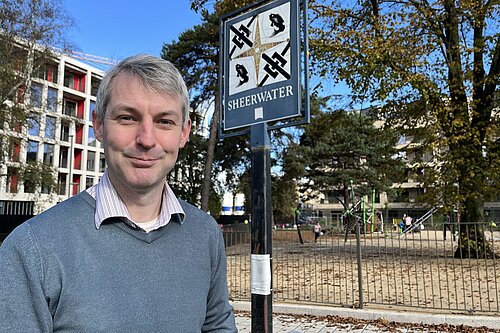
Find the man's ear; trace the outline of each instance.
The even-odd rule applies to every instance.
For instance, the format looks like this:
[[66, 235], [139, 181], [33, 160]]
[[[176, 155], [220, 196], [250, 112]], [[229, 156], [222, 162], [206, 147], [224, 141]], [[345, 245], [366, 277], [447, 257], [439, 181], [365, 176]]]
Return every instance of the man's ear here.
[[179, 146], [182, 149], [189, 140], [191, 125], [191, 120], [189, 119], [188, 118], [186, 122], [184, 125], [183, 130], [182, 128], [181, 138]]
[[95, 136], [98, 141], [102, 143], [103, 141], [103, 125], [100, 119], [95, 111], [92, 114], [92, 120]]

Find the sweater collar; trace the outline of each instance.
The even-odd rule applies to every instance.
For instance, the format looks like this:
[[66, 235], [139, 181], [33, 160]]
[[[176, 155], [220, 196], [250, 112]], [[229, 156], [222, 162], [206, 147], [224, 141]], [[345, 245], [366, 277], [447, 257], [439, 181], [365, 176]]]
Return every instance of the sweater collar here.
[[[119, 218], [134, 228], [140, 228], [140, 224], [133, 221], [130, 216], [128, 210], [116, 191], [109, 178], [107, 169], [98, 184], [91, 187], [86, 191], [96, 200], [95, 219], [95, 225], [98, 230], [104, 221], [111, 218]], [[182, 224], [185, 218], [185, 213], [175, 195], [168, 184], [165, 182], [159, 220], [158, 228], [165, 226], [172, 220], [178, 223]]]

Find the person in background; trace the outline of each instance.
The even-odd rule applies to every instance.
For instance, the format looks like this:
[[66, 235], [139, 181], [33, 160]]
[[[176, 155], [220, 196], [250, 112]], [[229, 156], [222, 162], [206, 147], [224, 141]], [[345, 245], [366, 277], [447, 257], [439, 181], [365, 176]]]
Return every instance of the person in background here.
[[318, 238], [321, 234], [321, 226], [318, 220], [314, 226], [315, 243], [316, 243]]
[[14, 230], [0, 247], [0, 328], [6, 332], [236, 332], [234, 314], [228, 299], [224, 242], [221, 231], [214, 219], [204, 212], [177, 198], [166, 181], [166, 176], [176, 163], [179, 150], [188, 142], [191, 125], [187, 88], [179, 72], [170, 62], [147, 55], [137, 55], [124, 60], [107, 73], [100, 85], [92, 119], [96, 137], [104, 147], [107, 169], [98, 184], [32, 218]]
[[412, 226], [413, 220], [411, 216], [407, 215], [405, 217], [405, 231], [410, 230], [410, 229]]
[[399, 232], [402, 233], [403, 233], [403, 232], [405, 228], [406, 219], [407, 215], [405, 214], [404, 214], [399, 224]]

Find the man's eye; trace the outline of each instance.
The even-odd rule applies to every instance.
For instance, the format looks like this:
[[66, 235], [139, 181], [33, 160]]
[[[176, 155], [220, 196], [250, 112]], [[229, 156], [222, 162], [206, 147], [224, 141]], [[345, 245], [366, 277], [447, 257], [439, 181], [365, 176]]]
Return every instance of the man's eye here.
[[134, 122], [135, 120], [132, 116], [124, 115], [122, 116], [120, 116], [119, 119], [121, 122], [127, 123], [130, 122]]
[[157, 122], [161, 125], [164, 126], [171, 126], [175, 125], [175, 122], [169, 119], [161, 119]]

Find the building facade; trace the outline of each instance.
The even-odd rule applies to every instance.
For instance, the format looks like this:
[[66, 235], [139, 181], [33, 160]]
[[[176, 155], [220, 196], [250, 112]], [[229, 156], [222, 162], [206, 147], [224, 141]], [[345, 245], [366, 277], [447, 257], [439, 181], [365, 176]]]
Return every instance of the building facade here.
[[[423, 166], [437, 167], [434, 161], [434, 151], [421, 151], [419, 143], [414, 142], [413, 138], [402, 136], [396, 147], [405, 157], [407, 164], [405, 180], [401, 183], [392, 185], [398, 189], [398, 195], [393, 197], [384, 192], [380, 193], [376, 191], [364, 197], [354, 199], [360, 203], [358, 210], [362, 211], [367, 221], [374, 220], [388, 224], [399, 223], [405, 213], [416, 219], [427, 216], [433, 217], [428, 213], [435, 212], [436, 208], [440, 208], [439, 203], [433, 206], [419, 202], [419, 196], [424, 193], [424, 189], [419, 180], [419, 174], [424, 172]], [[317, 199], [304, 202], [306, 209], [311, 215], [323, 217], [328, 224], [340, 225], [345, 209], [338, 199], [342, 196], [340, 192], [320, 193]], [[484, 202], [484, 212], [485, 220], [490, 221], [500, 222], [500, 192], [493, 200]], [[453, 219], [459, 219], [455, 210], [447, 212], [439, 212], [440, 215], [448, 215]], [[375, 122], [375, 126], [382, 125]]]
[[[92, 122], [92, 113], [95, 106], [96, 92], [105, 72], [88, 64], [65, 55], [54, 56], [42, 69], [35, 71], [28, 87], [19, 90], [17, 102], [24, 107], [28, 117], [26, 126], [17, 126], [10, 123], [8, 116], [1, 118], [0, 131], [3, 138], [2, 147], [7, 148], [0, 165], [0, 223], [4, 229], [8, 229], [24, 220], [97, 183], [106, 168], [103, 149], [95, 138]], [[32, 186], [26, 178], [20, 175], [21, 166], [33, 162], [39, 165], [47, 166], [45, 177], [52, 177], [57, 186], [53, 188], [43, 186]]]

